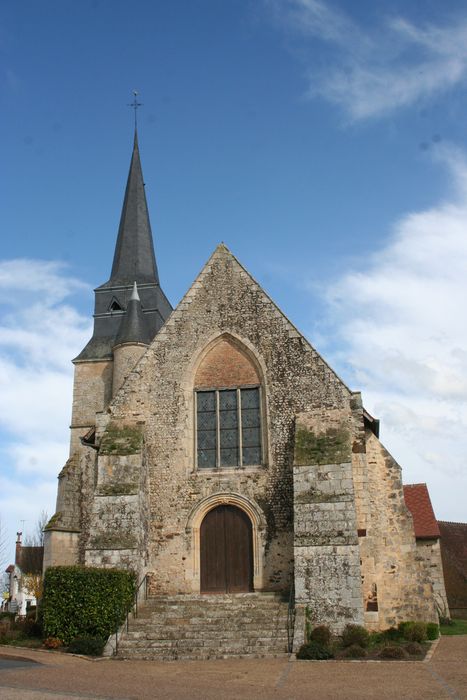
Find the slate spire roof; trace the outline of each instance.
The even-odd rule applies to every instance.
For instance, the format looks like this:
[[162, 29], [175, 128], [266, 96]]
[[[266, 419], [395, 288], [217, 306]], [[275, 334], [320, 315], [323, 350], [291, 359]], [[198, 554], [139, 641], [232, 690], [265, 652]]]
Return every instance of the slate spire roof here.
[[135, 128], [133, 149], [125, 193], [110, 279], [104, 286], [112, 286], [116, 284], [143, 283], [159, 283], [159, 281], [148, 209], [146, 200], [137, 133]]
[[[160, 286], [144, 185], [137, 134], [135, 130], [132, 154], [124, 198], [110, 278], [106, 283], [95, 289], [95, 303], [93, 336], [73, 362], [81, 362], [111, 359], [117, 336], [123, 333], [123, 325], [129, 335], [139, 334], [138, 342], [150, 342], [159, 331], [172, 311], [172, 307]], [[140, 299], [138, 308], [130, 299], [136, 281]]]
[[151, 337], [147, 323], [143, 313], [141, 302], [138, 294], [137, 283], [134, 283], [133, 291], [128, 304], [125, 314], [122, 319], [120, 327], [115, 340], [115, 346], [126, 343], [137, 343], [150, 344]]

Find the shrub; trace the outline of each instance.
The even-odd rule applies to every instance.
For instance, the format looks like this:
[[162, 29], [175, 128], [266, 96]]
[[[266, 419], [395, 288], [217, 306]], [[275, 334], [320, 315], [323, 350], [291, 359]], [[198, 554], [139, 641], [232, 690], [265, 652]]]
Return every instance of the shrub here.
[[60, 638], [66, 646], [75, 638], [86, 636], [107, 638], [124, 619], [126, 611], [132, 602], [135, 588], [135, 577], [132, 572], [115, 569], [104, 569], [74, 566], [48, 567], [45, 573], [42, 605], [43, 627], [46, 636]]
[[307, 660], [324, 660], [333, 658], [333, 654], [331, 650], [327, 647], [315, 641], [310, 641], [309, 643], [302, 645], [296, 655], [298, 659]]
[[36, 622], [34, 618], [26, 617], [26, 619], [19, 621], [15, 622], [15, 629], [17, 629], [24, 633], [25, 636], [29, 638], [42, 638], [42, 627], [40, 623]]
[[443, 616], [441, 616], [440, 615], [439, 620], [440, 625], [447, 626], [452, 626], [454, 625], [454, 621], [451, 618]]
[[358, 645], [363, 648], [368, 646], [370, 638], [369, 632], [363, 627], [359, 625], [351, 624], [347, 624], [343, 631], [342, 638], [342, 643], [344, 647], [348, 647], [354, 645]]
[[406, 625], [404, 629], [403, 635], [405, 639], [409, 641], [418, 642], [420, 643], [426, 641], [427, 637], [427, 627], [426, 623], [422, 622], [411, 622]]
[[3, 621], [7, 620], [14, 621], [16, 614], [16, 613], [5, 611], [1, 612], [0, 613], [0, 620]]
[[375, 646], [380, 644], [384, 642], [385, 640], [384, 634], [381, 632], [374, 631], [369, 633], [369, 646]]
[[47, 637], [43, 642], [43, 646], [48, 649], [56, 649], [64, 645], [61, 639], [54, 637]]
[[329, 627], [326, 625], [320, 625], [311, 630], [309, 634], [309, 641], [313, 641], [317, 642], [326, 647], [330, 646], [331, 638], [331, 633]]
[[384, 647], [383, 647], [379, 654], [379, 658], [386, 659], [404, 659], [408, 656], [404, 648], [400, 646], [389, 645]]
[[427, 636], [428, 640], [434, 640], [438, 638], [439, 636], [439, 625], [431, 622], [426, 624], [426, 628]]
[[0, 630], [0, 642], [3, 644], [13, 644], [24, 640], [25, 636], [23, 632], [12, 627], [7, 626], [3, 626]]
[[340, 656], [343, 658], [365, 658], [367, 655], [367, 651], [361, 646], [357, 644], [352, 644], [343, 650]]
[[405, 634], [407, 627], [408, 627], [414, 623], [407, 621], [403, 621], [398, 624], [398, 630], [400, 638], [405, 638]]
[[412, 656], [421, 655], [423, 652], [423, 647], [417, 642], [411, 642], [405, 646], [405, 650], [408, 654]]
[[67, 651], [71, 653], [94, 656], [101, 656], [107, 640], [101, 637], [83, 636], [82, 637], [78, 637], [73, 640], [68, 647]]
[[383, 631], [383, 638], [389, 641], [394, 641], [399, 639], [402, 637], [402, 633], [400, 629], [393, 627], [392, 627]]

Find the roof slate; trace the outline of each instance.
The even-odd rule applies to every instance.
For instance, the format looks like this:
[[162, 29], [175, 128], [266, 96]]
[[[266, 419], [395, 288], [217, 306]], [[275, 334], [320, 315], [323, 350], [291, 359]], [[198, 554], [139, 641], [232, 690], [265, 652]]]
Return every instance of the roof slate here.
[[405, 502], [413, 517], [415, 534], [416, 538], [440, 538], [440, 532], [432, 506], [427, 486], [425, 483], [403, 485]]
[[[172, 312], [172, 307], [160, 286], [146, 199], [137, 136], [135, 131], [133, 149], [110, 279], [104, 284], [95, 289], [95, 303], [93, 336], [73, 362], [99, 361], [112, 359], [112, 350], [122, 324], [134, 283], [137, 282], [142, 304], [144, 323], [140, 323], [139, 334], [148, 338], [147, 342], [153, 339]], [[112, 308], [115, 301], [122, 311]]]
[[134, 282], [143, 283], [159, 283], [148, 209], [147, 205], [137, 135], [135, 131], [133, 150], [122, 210], [116, 246], [110, 279], [103, 287], [110, 287], [120, 284], [126, 285]]
[[115, 346], [121, 344], [135, 342], [142, 343], [148, 345], [152, 338], [142, 310], [141, 302], [138, 295], [136, 282], [135, 281], [133, 293], [121, 322], [120, 328], [115, 339]]

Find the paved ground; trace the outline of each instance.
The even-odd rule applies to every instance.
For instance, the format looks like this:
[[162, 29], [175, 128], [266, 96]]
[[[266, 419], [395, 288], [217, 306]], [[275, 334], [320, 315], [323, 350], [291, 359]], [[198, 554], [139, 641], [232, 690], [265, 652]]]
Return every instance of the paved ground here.
[[195, 662], [169, 662], [92, 660], [50, 652], [0, 648], [0, 696], [1, 700], [59, 700], [78, 699], [106, 700], [111, 698], [122, 700], [283, 700], [364, 700], [368, 698], [382, 700], [467, 700], [467, 636], [442, 638], [430, 662], [324, 662], [288, 661], [284, 659], [230, 660]]

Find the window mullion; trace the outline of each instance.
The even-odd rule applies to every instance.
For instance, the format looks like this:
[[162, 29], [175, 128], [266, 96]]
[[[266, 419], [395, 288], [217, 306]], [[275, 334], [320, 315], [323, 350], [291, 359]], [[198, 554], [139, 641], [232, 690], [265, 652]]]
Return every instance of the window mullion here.
[[221, 464], [220, 457], [220, 420], [219, 397], [219, 392], [217, 389], [215, 393], [216, 399], [215, 405], [216, 413], [216, 468], [220, 468]]
[[241, 468], [243, 466], [242, 443], [242, 427], [241, 404], [241, 391], [238, 387], [237, 392], [237, 411], [238, 433], [238, 447], [239, 453], [238, 460], [238, 464]]
[[198, 402], [198, 395], [196, 391], [194, 393], [194, 402], [196, 409], [194, 412], [194, 426], [195, 448], [195, 469], [198, 470]]

